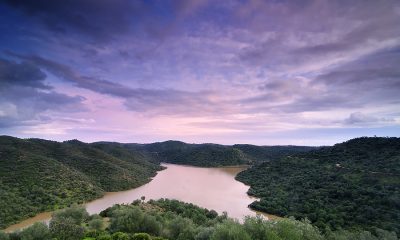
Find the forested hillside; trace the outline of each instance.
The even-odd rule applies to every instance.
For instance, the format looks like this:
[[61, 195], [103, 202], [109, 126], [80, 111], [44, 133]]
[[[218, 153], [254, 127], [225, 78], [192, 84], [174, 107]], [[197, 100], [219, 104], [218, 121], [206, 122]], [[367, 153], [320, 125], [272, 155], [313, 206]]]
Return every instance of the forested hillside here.
[[118, 191], [139, 186], [149, 181], [161, 167], [138, 153], [131, 152], [119, 152], [118, 148], [114, 151], [110, 147], [107, 151], [76, 140], [61, 142], [63, 143], [38, 139], [20, 139], [1, 135], [0, 140], [0, 229], [8, 225], [41, 212], [65, 207], [74, 203], [80, 203], [100, 197], [104, 191]]
[[226, 146], [214, 144], [191, 144], [175, 141], [166, 141], [168, 142], [154, 143], [145, 146], [146, 151], [151, 153], [159, 160], [165, 162], [179, 164], [183, 164], [195, 166], [200, 166], [211, 167], [231, 165], [241, 165], [250, 163], [249, 159], [241, 151], [230, 146]]
[[330, 147], [326, 147], [313, 151], [283, 158], [279, 161], [273, 161], [265, 162], [239, 174], [237, 179], [251, 186], [248, 194], [260, 197], [261, 201], [253, 202], [250, 208], [282, 216], [293, 216], [298, 219], [307, 218], [322, 230], [331, 229], [366, 229], [376, 233], [380, 231], [376, 228], [400, 232], [400, 138], [376, 138], [358, 138]]
[[175, 200], [161, 199], [156, 201], [151, 200], [146, 203], [138, 200], [128, 205], [116, 205], [103, 211], [98, 215], [89, 215], [84, 208], [76, 206], [54, 213], [48, 226], [42, 223], [37, 223], [21, 231], [7, 234], [0, 232], [0, 240], [23, 239], [33, 239], [48, 240], [52, 239], [69, 240], [168, 240], [291, 240], [397, 240], [395, 232], [381, 231], [375, 237], [369, 231], [356, 232], [340, 231], [323, 233], [306, 221], [299, 221], [292, 219], [284, 218], [277, 220], [267, 221], [260, 217], [248, 217], [241, 223], [231, 219], [225, 214], [219, 215], [213, 210], [204, 209], [192, 204], [182, 202]]
[[264, 161], [277, 160], [283, 156], [287, 156], [296, 153], [309, 151], [316, 148], [312, 147], [292, 146], [268, 146], [242, 145], [236, 145], [202, 144], [190, 144], [178, 141], [167, 141], [165, 142], [161, 142], [149, 144], [126, 144], [125, 147], [130, 149], [141, 150], [143, 153], [152, 155], [156, 160], [163, 162], [196, 166], [209, 167], [213, 167], [233, 165], [248, 165]]
[[319, 147], [300, 146], [259, 146], [247, 144], [237, 144], [232, 147], [238, 149], [243, 152], [252, 163], [258, 163], [266, 161], [277, 160], [285, 156], [292, 155], [298, 153], [306, 152], [317, 149]]

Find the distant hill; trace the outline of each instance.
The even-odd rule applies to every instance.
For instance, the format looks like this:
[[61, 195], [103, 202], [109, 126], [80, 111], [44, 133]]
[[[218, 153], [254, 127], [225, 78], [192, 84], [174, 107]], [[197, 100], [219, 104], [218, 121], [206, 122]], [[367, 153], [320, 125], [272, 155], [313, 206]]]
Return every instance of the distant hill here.
[[309, 151], [317, 148], [314, 147], [290, 146], [271, 146], [239, 145], [223, 145], [207, 143], [203, 144], [189, 144], [178, 141], [167, 141], [148, 144], [126, 144], [125, 147], [141, 151], [145, 154], [149, 154], [159, 161], [169, 163], [190, 165], [194, 166], [213, 167], [233, 165], [249, 165], [265, 161], [276, 160], [284, 156], [287, 156], [296, 153]]
[[251, 208], [262, 211], [282, 216], [293, 216], [299, 219], [306, 218], [321, 229], [366, 229], [376, 233], [378, 228], [400, 233], [400, 138], [368, 138], [364, 137], [355, 139], [330, 147], [324, 147], [316, 150], [285, 157], [278, 161], [271, 161], [265, 162], [239, 174], [237, 179], [251, 186], [248, 194], [260, 197], [262, 201], [257, 201], [251, 204]]
[[128, 151], [112, 146], [105, 147], [87, 144], [76, 140], [67, 141], [63, 143], [38, 139], [21, 139], [5, 136], [0, 136], [0, 228], [1, 228], [41, 212], [64, 207], [76, 203], [80, 203], [100, 197], [106, 191], [118, 191], [139, 186], [147, 182], [160, 170], [160, 166], [152, 162], [150, 158], [132, 150]]

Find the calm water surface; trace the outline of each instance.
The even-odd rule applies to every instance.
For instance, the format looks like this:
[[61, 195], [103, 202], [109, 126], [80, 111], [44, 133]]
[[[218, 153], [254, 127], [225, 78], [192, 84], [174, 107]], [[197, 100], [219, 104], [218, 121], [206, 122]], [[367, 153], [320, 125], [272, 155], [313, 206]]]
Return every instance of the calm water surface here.
[[[106, 193], [104, 197], [93, 201], [86, 204], [87, 211], [91, 214], [98, 213], [107, 208], [115, 204], [130, 203], [144, 195], [148, 199], [170, 198], [192, 203], [208, 209], [213, 209], [220, 213], [226, 211], [230, 217], [241, 219], [247, 215], [256, 215], [256, 213], [247, 207], [254, 199], [246, 194], [249, 187], [240, 182], [236, 181], [234, 178], [238, 173], [246, 169], [246, 167], [236, 167], [204, 168], [187, 166], [170, 164], [161, 164], [168, 168], [159, 172], [152, 181], [140, 187], [126, 191]], [[10, 226], [6, 231], [11, 231], [28, 226], [39, 221], [49, 221], [51, 213], [42, 213], [35, 217], [25, 220], [18, 224]]]

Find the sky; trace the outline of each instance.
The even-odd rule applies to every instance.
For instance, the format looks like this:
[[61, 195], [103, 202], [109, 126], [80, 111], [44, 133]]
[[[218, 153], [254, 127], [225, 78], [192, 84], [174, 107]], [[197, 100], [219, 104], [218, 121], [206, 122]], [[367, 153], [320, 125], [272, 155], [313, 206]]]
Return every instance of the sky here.
[[396, 0], [269, 0], [230, 0], [222, 1], [200, 0], [130, 0], [0, 0], [0, 134], [28, 138], [42, 138], [60, 141], [76, 138], [84, 142], [109, 141], [146, 143], [173, 139], [193, 143], [217, 143], [224, 144], [245, 143], [261, 145], [330, 145], [360, 136], [400, 136], [400, 1]]

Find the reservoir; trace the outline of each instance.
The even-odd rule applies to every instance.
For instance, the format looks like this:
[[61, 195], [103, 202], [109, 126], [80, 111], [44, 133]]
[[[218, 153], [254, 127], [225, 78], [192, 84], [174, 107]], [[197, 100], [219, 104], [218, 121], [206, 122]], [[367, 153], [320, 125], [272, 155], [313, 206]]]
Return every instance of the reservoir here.
[[[256, 200], [246, 194], [249, 187], [234, 179], [237, 174], [247, 168], [245, 167], [230, 167], [206, 168], [169, 164], [161, 164], [167, 168], [159, 173], [154, 177], [152, 181], [140, 187], [120, 192], [108, 192], [103, 197], [85, 204], [87, 211], [91, 214], [98, 213], [107, 208], [117, 204], [128, 204], [135, 200], [145, 196], [146, 200], [164, 198], [175, 199], [186, 202], [192, 203], [201, 207], [215, 210], [219, 213], [226, 211], [229, 217], [236, 218], [240, 220], [247, 215], [255, 216], [257, 214], [248, 208], [249, 204]], [[42, 213], [34, 217], [23, 221], [7, 228], [6, 231], [13, 231], [30, 225], [39, 221], [49, 221], [52, 213]]]

